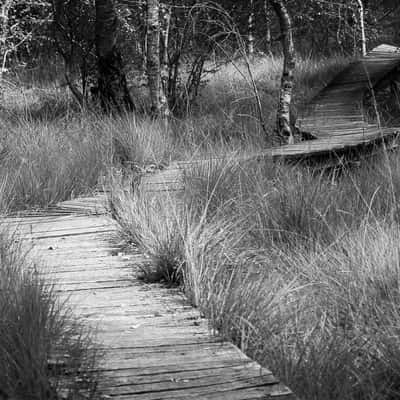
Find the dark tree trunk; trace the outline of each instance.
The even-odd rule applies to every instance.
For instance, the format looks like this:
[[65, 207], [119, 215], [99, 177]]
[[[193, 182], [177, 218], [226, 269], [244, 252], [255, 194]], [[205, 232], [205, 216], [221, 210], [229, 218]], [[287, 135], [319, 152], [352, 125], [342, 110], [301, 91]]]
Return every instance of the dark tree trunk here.
[[96, 0], [96, 47], [98, 62], [98, 93], [103, 108], [108, 111], [113, 110], [120, 112], [124, 110], [133, 111], [134, 105], [128, 89], [121, 55], [116, 47], [117, 35], [118, 21], [113, 2], [112, 0]]
[[285, 137], [288, 139], [288, 143], [293, 143], [294, 141], [292, 129], [290, 121], [290, 108], [294, 83], [295, 58], [295, 54], [291, 20], [285, 5], [284, 0], [271, 0], [271, 3], [279, 19], [281, 34], [282, 39], [281, 39], [284, 55], [284, 61], [280, 92], [277, 115], [277, 129], [279, 137]]

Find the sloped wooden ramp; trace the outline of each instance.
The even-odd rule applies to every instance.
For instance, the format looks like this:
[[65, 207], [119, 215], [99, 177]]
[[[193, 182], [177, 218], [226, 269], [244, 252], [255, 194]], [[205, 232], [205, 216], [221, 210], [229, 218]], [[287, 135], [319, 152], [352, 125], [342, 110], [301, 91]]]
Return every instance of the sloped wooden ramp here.
[[390, 129], [382, 130], [378, 123], [370, 123], [366, 120], [364, 106], [364, 99], [366, 95], [373, 94], [374, 89], [385, 83], [400, 77], [400, 48], [387, 45], [381, 45], [369, 52], [367, 56], [351, 64], [340, 73], [321, 91], [306, 106], [297, 121], [297, 125], [300, 131], [317, 139], [352, 136], [356, 139], [360, 137], [367, 137], [372, 140], [386, 134], [390, 134]]
[[69, 201], [51, 210], [10, 217], [4, 221], [14, 230], [25, 247], [32, 247], [30, 257], [37, 261], [42, 275], [55, 283], [60, 300], [67, 300], [76, 314], [81, 316], [87, 324], [97, 329], [97, 342], [104, 352], [104, 357], [99, 368], [102, 372], [100, 386], [104, 398], [141, 400], [170, 399], [216, 399], [234, 400], [257, 399], [294, 399], [293, 394], [269, 371], [247, 357], [231, 343], [222, 341], [212, 334], [207, 322], [198, 311], [189, 305], [180, 291], [155, 284], [145, 284], [137, 278], [140, 263], [149, 261], [140, 254], [123, 255], [114, 242], [117, 226], [104, 212], [101, 196]]

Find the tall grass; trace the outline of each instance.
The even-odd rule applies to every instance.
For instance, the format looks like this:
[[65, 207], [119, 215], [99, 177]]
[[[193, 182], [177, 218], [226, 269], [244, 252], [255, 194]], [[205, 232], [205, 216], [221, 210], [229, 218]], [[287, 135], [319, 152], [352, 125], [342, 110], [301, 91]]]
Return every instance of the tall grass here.
[[80, 109], [66, 93], [52, 87], [48, 88], [11, 89], [4, 108], [0, 112], [0, 177], [7, 178], [6, 192], [9, 198], [9, 204], [14, 209], [44, 207], [75, 196], [90, 194], [97, 189], [101, 189], [101, 183], [112, 168], [135, 168], [140, 170], [151, 164], [158, 166], [167, 164], [173, 153], [173, 140], [160, 124], [145, 118], [137, 119], [132, 115], [104, 116], [91, 111]]
[[[398, 397], [400, 372], [398, 360], [400, 283], [398, 202], [400, 175], [398, 155], [379, 155], [363, 162], [359, 168], [332, 175], [327, 171], [316, 173], [307, 168], [234, 161], [201, 163], [186, 172], [185, 181], [184, 205], [177, 209], [177, 201], [170, 197], [159, 197], [155, 208], [139, 194], [120, 196], [117, 212], [125, 234], [143, 248], [151, 248], [152, 259], [158, 259], [158, 270], [180, 271], [183, 287], [193, 304], [200, 306], [220, 334], [232, 340], [251, 356], [270, 368], [302, 398], [329, 399], [389, 399]], [[166, 231], [166, 220], [171, 229]]]

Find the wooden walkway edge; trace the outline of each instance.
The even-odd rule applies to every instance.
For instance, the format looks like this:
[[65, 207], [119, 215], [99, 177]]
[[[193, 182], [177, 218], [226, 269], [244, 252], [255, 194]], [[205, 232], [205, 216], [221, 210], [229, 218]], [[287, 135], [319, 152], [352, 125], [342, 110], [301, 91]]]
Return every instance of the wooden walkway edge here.
[[49, 212], [39, 212], [10, 217], [5, 220], [11, 229], [15, 230], [23, 245], [31, 248], [30, 257], [37, 262], [42, 275], [55, 284], [60, 300], [66, 300], [76, 314], [97, 331], [96, 341], [104, 353], [99, 369], [103, 375], [99, 386], [104, 398], [152, 400], [159, 399], [219, 399], [234, 400], [257, 399], [295, 399], [294, 395], [268, 370], [250, 359], [231, 343], [225, 342], [212, 335], [207, 321], [201, 316], [199, 311], [189, 306], [181, 291], [156, 284], [147, 284], [137, 279], [140, 263], [148, 261], [140, 253], [128, 255], [122, 254], [114, 242], [117, 226], [104, 212], [100, 197], [67, 201]]

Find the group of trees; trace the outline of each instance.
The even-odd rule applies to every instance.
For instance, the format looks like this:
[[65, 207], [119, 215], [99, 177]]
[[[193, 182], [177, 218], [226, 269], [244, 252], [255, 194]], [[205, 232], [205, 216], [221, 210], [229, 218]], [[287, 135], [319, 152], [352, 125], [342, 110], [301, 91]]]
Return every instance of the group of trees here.
[[289, 110], [295, 64], [295, 42], [297, 52], [316, 55], [331, 52], [350, 54], [364, 54], [368, 47], [382, 40], [395, 44], [399, 37], [400, 3], [396, 0], [217, 0], [210, 2], [202, 0], [94, 0], [2, 0], [0, 12], [0, 88], [3, 75], [9, 65], [23, 61], [34, 62], [42, 57], [61, 57], [65, 66], [65, 80], [79, 102], [84, 103], [95, 96], [105, 110], [135, 110], [135, 102], [128, 89], [128, 76], [145, 77], [150, 93], [152, 114], [164, 118], [188, 109], [195, 100], [210, 58], [221, 61], [238, 56], [251, 58], [257, 55], [284, 50], [284, 64], [278, 114], [278, 132], [291, 138]]

